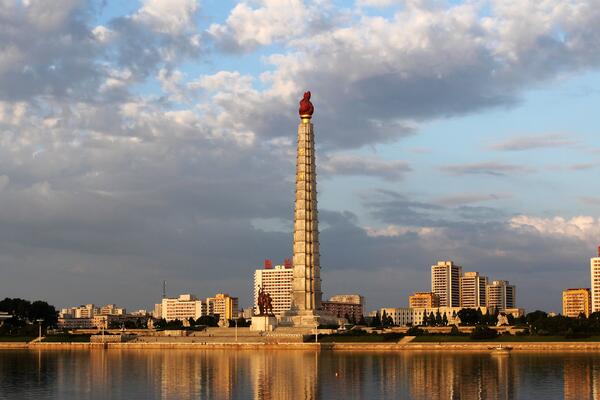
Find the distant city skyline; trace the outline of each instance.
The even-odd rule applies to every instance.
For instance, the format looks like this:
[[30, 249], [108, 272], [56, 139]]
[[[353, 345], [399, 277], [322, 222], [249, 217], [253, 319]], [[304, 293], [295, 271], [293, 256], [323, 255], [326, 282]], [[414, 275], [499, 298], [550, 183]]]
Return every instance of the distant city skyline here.
[[322, 292], [325, 298], [338, 293], [362, 293], [372, 309], [403, 303], [413, 291], [429, 291], [430, 265], [445, 259], [488, 277], [499, 277], [517, 285], [519, 307], [561, 312], [562, 290], [590, 286], [590, 261], [600, 240], [600, 190], [595, 183], [600, 165], [600, 135], [597, 109], [600, 102], [600, 17], [591, 1], [523, 0], [518, 8], [509, 0], [484, 2], [374, 1], [265, 1], [169, 0], [57, 2], [52, 7], [34, 2], [9, 2], [2, 5], [1, 22], [8, 27], [0, 36], [6, 51], [0, 53], [0, 296], [45, 300], [59, 307], [82, 303], [115, 303], [131, 309], [148, 308], [161, 298], [163, 280], [167, 280], [169, 294], [194, 293], [205, 297], [219, 292], [235, 294], [246, 308], [252, 298], [251, 275], [264, 258], [282, 260], [293, 256], [292, 242], [297, 103], [305, 90], [312, 90], [317, 148]]

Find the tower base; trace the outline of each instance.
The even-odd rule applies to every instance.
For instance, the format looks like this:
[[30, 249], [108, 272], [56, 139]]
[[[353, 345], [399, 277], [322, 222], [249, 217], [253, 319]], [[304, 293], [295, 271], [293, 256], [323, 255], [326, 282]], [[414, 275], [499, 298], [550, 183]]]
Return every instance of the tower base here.
[[340, 322], [343, 323], [340, 319], [334, 315], [321, 310], [289, 310], [280, 317], [279, 326], [303, 328], [309, 328], [313, 329], [319, 326], [340, 326]]

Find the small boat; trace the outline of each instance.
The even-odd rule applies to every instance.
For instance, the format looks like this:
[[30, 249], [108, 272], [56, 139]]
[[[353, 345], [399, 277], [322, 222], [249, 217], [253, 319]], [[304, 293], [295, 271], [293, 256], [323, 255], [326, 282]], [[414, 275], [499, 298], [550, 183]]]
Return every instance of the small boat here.
[[499, 355], [510, 355], [510, 350], [511, 352], [512, 348], [513, 347], [507, 346], [497, 345], [499, 346], [491, 347], [488, 349], [492, 350], [492, 354]]

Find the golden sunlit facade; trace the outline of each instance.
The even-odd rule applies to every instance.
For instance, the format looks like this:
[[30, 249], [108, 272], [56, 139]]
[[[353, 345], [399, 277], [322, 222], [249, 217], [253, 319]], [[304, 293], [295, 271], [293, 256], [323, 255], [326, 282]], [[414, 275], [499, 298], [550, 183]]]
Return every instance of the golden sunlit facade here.
[[568, 289], [562, 292], [563, 315], [568, 317], [577, 318], [581, 314], [585, 315], [586, 319], [591, 314], [591, 292], [589, 288], [571, 288], [573, 289]]

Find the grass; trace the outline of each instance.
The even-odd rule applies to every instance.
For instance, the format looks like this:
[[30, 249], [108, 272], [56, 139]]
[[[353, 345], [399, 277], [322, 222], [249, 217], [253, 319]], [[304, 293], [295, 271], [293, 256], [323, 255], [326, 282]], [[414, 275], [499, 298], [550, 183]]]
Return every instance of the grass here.
[[28, 342], [36, 338], [34, 337], [20, 336], [0, 336], [0, 342]]
[[411, 342], [484, 342], [488, 341], [493, 342], [595, 342], [600, 341], [600, 337], [596, 336], [580, 339], [568, 339], [563, 336], [518, 336], [514, 335], [508, 336], [503, 335], [494, 339], [478, 340], [474, 340], [467, 336], [428, 335], [421, 336], [418, 336]]
[[[334, 334], [332, 335], [320, 335], [318, 341], [322, 343], [373, 343], [396, 342], [402, 339], [403, 335], [395, 334], [366, 334], [362, 335]], [[312, 341], [314, 341], [314, 334], [312, 337]]]
[[41, 341], [46, 342], [90, 342], [90, 334], [76, 334], [72, 335], [68, 334], [60, 334], [56, 335], [48, 336]]

